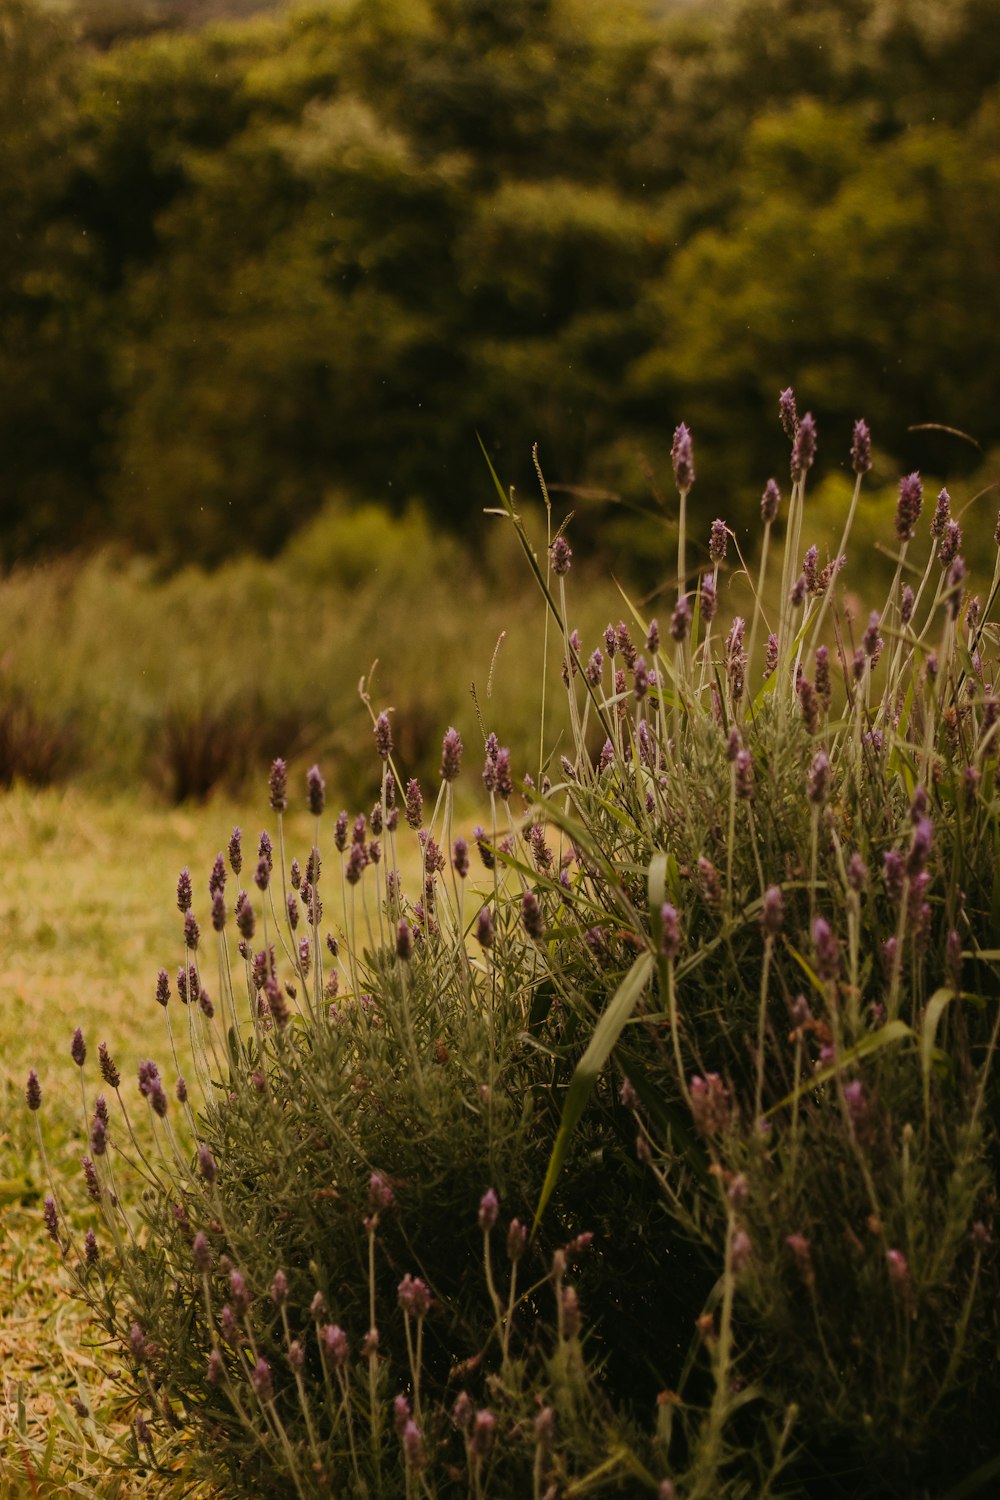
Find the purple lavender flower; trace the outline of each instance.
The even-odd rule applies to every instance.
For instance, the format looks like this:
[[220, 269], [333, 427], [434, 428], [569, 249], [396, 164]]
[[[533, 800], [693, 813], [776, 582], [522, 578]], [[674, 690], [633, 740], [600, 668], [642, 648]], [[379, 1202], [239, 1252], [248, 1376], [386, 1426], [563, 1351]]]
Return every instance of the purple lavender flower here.
[[335, 1368], [342, 1367], [346, 1362], [348, 1355], [348, 1341], [345, 1332], [339, 1325], [327, 1324], [321, 1328], [319, 1342], [322, 1353], [329, 1358]]
[[828, 707], [831, 699], [832, 693], [828, 648], [824, 645], [816, 647], [815, 656], [815, 688], [817, 696], [824, 707]]
[[224, 855], [220, 852], [215, 859], [208, 883], [209, 896], [214, 897], [217, 892], [224, 890], [227, 878]]
[[185, 1079], [181, 1076], [178, 1076], [175, 1087], [175, 1094], [178, 1101], [182, 1106], [186, 1104], [188, 1100], [188, 1091]]
[[868, 625], [862, 639], [862, 646], [866, 656], [870, 658], [876, 657], [882, 649], [883, 643], [879, 635], [880, 619], [879, 612], [873, 610], [870, 614]]
[[270, 1290], [271, 1299], [279, 1307], [287, 1301], [288, 1293], [288, 1281], [285, 1272], [279, 1268], [273, 1277]]
[[99, 1203], [101, 1199], [101, 1191], [94, 1163], [89, 1156], [84, 1156], [81, 1160], [81, 1164], [88, 1195], [93, 1201]]
[[790, 441], [794, 439], [799, 424], [798, 420], [794, 390], [790, 387], [781, 391], [779, 395], [779, 417], [786, 436]]
[[99, 1251], [95, 1233], [93, 1229], [89, 1228], [86, 1232], [84, 1238], [85, 1258], [87, 1266], [92, 1266], [96, 1264], [99, 1258]]
[[806, 413], [799, 423], [793, 439], [791, 459], [791, 475], [793, 482], [800, 482], [813, 464], [817, 446], [816, 427], [814, 419], [810, 413]]
[[35, 1069], [31, 1068], [28, 1073], [26, 1089], [26, 1099], [28, 1107], [31, 1111], [36, 1111], [40, 1108], [42, 1100], [42, 1093], [39, 1078]]
[[213, 1263], [212, 1251], [207, 1237], [204, 1231], [197, 1231], [192, 1244], [192, 1259], [195, 1271], [203, 1275], [210, 1271]]
[[751, 752], [746, 748], [739, 750], [734, 763], [734, 783], [736, 797], [741, 800], [748, 801], [752, 799], [754, 790], [753, 767]]
[[815, 1276], [812, 1264], [810, 1242], [806, 1237], [800, 1234], [791, 1234], [785, 1237], [785, 1243], [792, 1253], [800, 1279], [807, 1289], [812, 1287], [815, 1282]]
[[762, 521], [766, 524], [771, 524], [777, 517], [779, 511], [781, 498], [779, 486], [774, 478], [770, 478], [765, 486], [760, 503], [760, 512]]
[[258, 1397], [262, 1403], [270, 1403], [273, 1399], [273, 1390], [270, 1366], [264, 1358], [259, 1357], [251, 1374], [251, 1382]]
[[402, 1433], [401, 1439], [405, 1463], [408, 1469], [418, 1470], [423, 1467], [426, 1460], [423, 1438], [419, 1426], [412, 1418], [406, 1422]]
[[460, 733], [453, 727], [449, 727], [444, 737], [440, 770], [440, 774], [443, 781], [450, 783], [457, 779], [459, 774], [462, 750], [462, 743]]
[[715, 582], [713, 576], [709, 574], [704, 574], [701, 580], [700, 591], [700, 609], [701, 617], [706, 624], [710, 624], [717, 612], [717, 596]]
[[481, 1459], [488, 1454], [493, 1444], [497, 1423], [496, 1416], [489, 1410], [484, 1408], [475, 1413], [470, 1441], [470, 1451], [475, 1459]]
[[848, 883], [852, 890], [859, 893], [866, 889], [869, 879], [868, 870], [859, 852], [853, 852], [848, 864]]
[[186, 868], [181, 871], [177, 881], [176, 898], [178, 908], [182, 914], [188, 912], [191, 908], [193, 897], [192, 883], [189, 870]]
[[494, 929], [492, 917], [489, 908], [483, 906], [479, 913], [476, 926], [476, 938], [481, 947], [488, 949], [492, 947], [494, 942]]
[[896, 850], [888, 850], [883, 856], [883, 877], [888, 895], [893, 902], [897, 903], [901, 900], [904, 880], [904, 870], [902, 858]]
[[231, 869], [235, 875], [239, 875], [242, 868], [242, 835], [240, 827], [236, 826], [233, 830], [228, 846], [228, 855]]
[[661, 951], [666, 958], [671, 961], [677, 958], [681, 944], [681, 937], [679, 917], [677, 911], [671, 903], [663, 903], [660, 913], [661, 929]]
[[147, 1359], [147, 1346], [144, 1333], [139, 1323], [135, 1322], [131, 1326], [128, 1337], [128, 1345], [133, 1358], [138, 1364], [142, 1364]]
[[867, 424], [862, 418], [854, 423], [851, 453], [852, 466], [855, 474], [859, 476], [869, 471], [872, 465], [871, 450], [871, 435]]
[[584, 676], [589, 685], [595, 688], [600, 684], [603, 668], [603, 654], [598, 647], [592, 654], [584, 670]]
[[269, 798], [272, 809], [279, 813], [285, 812], [287, 805], [287, 769], [286, 762], [279, 757], [274, 759], [271, 766], [268, 785], [269, 789]]
[[802, 674], [798, 679], [796, 686], [796, 691], [805, 725], [810, 735], [815, 735], [819, 727], [820, 717], [820, 705], [818, 696], [812, 683]]
[[710, 1072], [703, 1078], [697, 1075], [693, 1076], [690, 1081], [691, 1109], [696, 1128], [704, 1135], [714, 1135], [726, 1129], [730, 1118], [729, 1098], [728, 1091], [718, 1074]]
[[919, 820], [915, 827], [910, 848], [907, 856], [906, 869], [907, 876], [912, 880], [923, 871], [928, 859], [933, 841], [933, 822], [925, 817]]
[[694, 483], [695, 475], [693, 464], [693, 453], [691, 435], [687, 426], [682, 423], [676, 427], [673, 437], [671, 452], [671, 458], [676, 486], [681, 493], [686, 493]]
[[923, 501], [923, 488], [920, 473], [915, 471], [900, 480], [898, 494], [895, 522], [896, 536], [902, 542], [909, 541], [914, 537], [916, 524], [921, 512]]
[[777, 667], [779, 651], [779, 639], [775, 633], [771, 633], [768, 639], [765, 657], [764, 675], [765, 679], [772, 676]]
[[940, 563], [943, 567], [949, 567], [960, 551], [962, 540], [961, 528], [955, 520], [950, 519], [945, 522], [939, 545], [937, 555]]
[[901, 593], [900, 612], [901, 621], [903, 625], [909, 624], [912, 618], [915, 605], [915, 598], [912, 588], [908, 585], [903, 585]]
[[781, 932], [784, 920], [784, 903], [783, 892], [779, 886], [773, 885], [767, 888], [763, 896], [761, 914], [761, 923], [766, 936], [773, 938], [777, 937]]
[[840, 955], [839, 944], [829, 925], [823, 917], [817, 917], [812, 924], [812, 937], [816, 955], [818, 973], [821, 979], [832, 982], [838, 977], [840, 968]]
[[107, 1119], [96, 1113], [91, 1123], [90, 1138], [91, 1151], [96, 1158], [106, 1154], [107, 1146]]
[[349, 884], [357, 885], [369, 863], [369, 853], [364, 843], [358, 842], [352, 842], [345, 868], [345, 876]]
[[478, 1221], [479, 1227], [485, 1235], [490, 1232], [496, 1223], [498, 1214], [499, 1206], [497, 1195], [494, 1189], [488, 1188], [481, 1197], [478, 1213]]
[[215, 1159], [210, 1149], [205, 1144], [198, 1147], [197, 1157], [198, 1167], [202, 1178], [210, 1185], [215, 1184], [217, 1173], [217, 1167]]
[[249, 1312], [251, 1300], [249, 1291], [242, 1273], [236, 1269], [230, 1269], [230, 1299], [235, 1313], [239, 1316], [244, 1316]]
[[815, 805], [819, 805], [825, 802], [828, 792], [828, 784], [830, 769], [830, 762], [828, 756], [823, 750], [819, 750], [814, 756], [810, 766], [807, 783], [807, 790], [808, 800]]
[[535, 893], [527, 890], [523, 895], [521, 904], [523, 924], [528, 937], [536, 941], [541, 941], [545, 933], [545, 924], [541, 906]]
[[943, 535], [951, 514], [951, 498], [947, 488], [942, 488], [936, 499], [935, 511], [930, 524], [930, 535], [933, 540], [940, 541]]
[[803, 559], [802, 574], [805, 581], [807, 591], [814, 595], [817, 591], [818, 565], [818, 548], [814, 543], [807, 551]]
[[804, 573], [800, 573], [789, 594], [790, 601], [793, 606], [797, 608], [803, 604], [808, 590], [807, 581]]
[[709, 551], [710, 559], [717, 564], [725, 559], [728, 545], [728, 529], [724, 520], [717, 518], [712, 522], [710, 530]]
[[844, 1085], [844, 1097], [850, 1119], [855, 1126], [863, 1124], [868, 1117], [868, 1105], [866, 1093], [863, 1083], [859, 1080], [854, 1080]]
[[60, 1244], [60, 1239], [58, 1223], [58, 1210], [52, 1194], [46, 1194], [43, 1205], [43, 1216], [48, 1234], [56, 1244]]
[[619, 621], [616, 630], [616, 637], [618, 649], [624, 660], [627, 668], [631, 669], [635, 664], [637, 654], [627, 626], [624, 621]]
[[322, 815], [325, 805], [325, 782], [318, 765], [314, 764], [306, 773], [307, 797], [309, 809], [313, 816], [318, 817]]
[[[649, 671], [644, 658], [640, 656], [636, 659], [633, 671], [634, 683], [633, 691], [637, 701], [641, 701], [647, 695], [649, 684]], [[677, 609], [673, 614], [677, 615]], [[676, 608], [680, 610], [680, 605]]]
[[192, 911], [187, 911], [184, 918], [184, 937], [185, 947], [192, 951], [197, 949], [200, 939], [200, 929]]
[[227, 910], [223, 892], [220, 888], [214, 893], [211, 911], [211, 918], [213, 930], [220, 934], [224, 931], [227, 918]]
[[468, 875], [469, 867], [469, 855], [467, 841], [463, 838], [459, 838], [454, 841], [453, 850], [453, 866], [457, 875], [463, 879]]
[[738, 703], [743, 694], [747, 657], [743, 647], [745, 623], [742, 617], [736, 616], [733, 621], [726, 643], [725, 659], [731, 697], [734, 705]]
[[70, 1050], [70, 1056], [79, 1068], [83, 1068], [87, 1050], [81, 1027], [77, 1027], [73, 1034]]
[[572, 557], [572, 551], [564, 535], [557, 536], [550, 549], [550, 556], [553, 572], [558, 576], [564, 576], [570, 569]]
[[730, 1247], [729, 1267], [733, 1275], [739, 1275], [746, 1267], [752, 1257], [752, 1245], [749, 1237], [745, 1230], [739, 1228], [733, 1235]]
[[891, 1248], [886, 1251], [886, 1261], [890, 1280], [897, 1285], [904, 1286], [908, 1283], [910, 1274], [906, 1257], [897, 1249]]
[[646, 640], [647, 650], [654, 656], [658, 652], [660, 644], [660, 633], [657, 618], [651, 619], [648, 627]]
[[569, 1341], [578, 1337], [582, 1324], [582, 1320], [577, 1293], [575, 1287], [568, 1285], [562, 1287], [560, 1296], [563, 1337]]
[[235, 916], [237, 927], [243, 939], [248, 943], [252, 938], [255, 931], [255, 917], [249, 897], [246, 891], [241, 890], [238, 896], [235, 908]]
[[682, 595], [678, 600], [672, 613], [670, 631], [672, 639], [679, 643], [683, 642], [689, 634], [692, 614], [690, 605], [686, 595]]
[[373, 1171], [369, 1179], [369, 1210], [372, 1215], [384, 1212], [394, 1204], [394, 1194], [391, 1187], [382, 1174]]
[[962, 586], [966, 573], [966, 568], [962, 556], [956, 556], [952, 562], [947, 574], [946, 585], [948, 591], [947, 604], [950, 616], [953, 620], [957, 618], [961, 607]]
[[412, 932], [408, 923], [405, 918], [401, 918], [398, 924], [396, 940], [396, 954], [401, 961], [406, 962], [412, 957], [413, 945]]
[[398, 1298], [400, 1307], [407, 1313], [418, 1318], [425, 1317], [430, 1310], [431, 1304], [431, 1294], [426, 1282], [407, 1273], [398, 1286]]
[[506, 747], [499, 747], [496, 752], [495, 762], [496, 768], [496, 790], [506, 802], [513, 793], [513, 784], [510, 766], [510, 750]]

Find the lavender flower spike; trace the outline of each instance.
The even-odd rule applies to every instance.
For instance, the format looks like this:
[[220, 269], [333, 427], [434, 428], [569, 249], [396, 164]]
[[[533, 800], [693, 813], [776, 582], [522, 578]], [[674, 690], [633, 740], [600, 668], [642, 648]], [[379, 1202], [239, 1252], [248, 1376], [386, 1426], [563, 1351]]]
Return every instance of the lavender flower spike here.
[[691, 434], [687, 426], [681, 422], [675, 430], [672, 443], [671, 456], [675, 480], [678, 490], [685, 494], [692, 486], [695, 479]]
[[817, 443], [815, 419], [807, 412], [802, 418], [795, 433], [792, 449], [791, 462], [791, 475], [793, 482], [799, 482], [814, 464]]
[[779, 392], [779, 416], [783, 430], [790, 441], [794, 439], [799, 425], [794, 390], [790, 387]]
[[772, 523], [778, 515], [780, 504], [780, 491], [775, 478], [769, 478], [762, 494], [760, 505], [761, 519], [766, 524]]
[[454, 727], [450, 727], [443, 738], [442, 757], [440, 772], [442, 779], [447, 782], [452, 782], [458, 777], [460, 766], [462, 750], [462, 743], [460, 734]]
[[871, 450], [871, 435], [867, 424], [862, 418], [854, 423], [851, 452], [852, 466], [856, 475], [860, 476], [870, 470], [872, 465]]
[[307, 795], [310, 812], [317, 817], [321, 816], [325, 806], [325, 782], [318, 765], [313, 765], [307, 772]]
[[923, 502], [923, 488], [920, 474], [916, 471], [900, 479], [895, 521], [896, 537], [902, 542], [911, 540], [914, 536], [916, 523], [919, 518]]
[[82, 1068], [84, 1064], [86, 1056], [86, 1046], [81, 1027], [77, 1027], [74, 1032], [71, 1043], [70, 1054], [73, 1060], [78, 1066]]
[[279, 757], [273, 760], [269, 776], [269, 798], [272, 809], [279, 813], [287, 810], [287, 766], [285, 761]]
[[712, 561], [716, 563], [723, 561], [726, 556], [728, 541], [728, 529], [724, 520], [717, 518], [712, 522], [710, 531], [709, 554]]
[[383, 711], [377, 718], [374, 728], [374, 736], [377, 753], [383, 760], [387, 760], [392, 750], [392, 737], [390, 720], [387, 713]]

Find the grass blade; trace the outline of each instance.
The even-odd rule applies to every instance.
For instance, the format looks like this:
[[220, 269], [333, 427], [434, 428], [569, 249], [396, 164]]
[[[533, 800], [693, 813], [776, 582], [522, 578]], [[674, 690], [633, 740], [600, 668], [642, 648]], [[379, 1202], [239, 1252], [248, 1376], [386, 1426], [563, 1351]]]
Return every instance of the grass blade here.
[[639, 956], [622, 981], [597, 1024], [590, 1041], [576, 1068], [567, 1090], [559, 1128], [550, 1157], [532, 1228], [534, 1235], [560, 1173], [570, 1139], [585, 1109], [598, 1077], [607, 1062], [624, 1027], [649, 981], [654, 967], [653, 954], [646, 952]]

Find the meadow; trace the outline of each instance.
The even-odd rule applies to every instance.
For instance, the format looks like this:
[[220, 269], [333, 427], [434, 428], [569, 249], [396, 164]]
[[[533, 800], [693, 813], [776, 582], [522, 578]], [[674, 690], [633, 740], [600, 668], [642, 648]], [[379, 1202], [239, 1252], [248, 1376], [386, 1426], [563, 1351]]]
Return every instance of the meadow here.
[[[697, 459], [684, 426], [673, 437], [675, 489], [655, 598], [616, 589], [578, 558], [556, 509], [495, 494], [497, 550], [429, 577], [411, 530], [400, 550], [390, 617], [405, 669], [394, 679], [356, 669], [374, 647], [363, 576], [339, 594], [329, 577], [346, 556], [344, 515], [334, 511], [278, 563], [136, 581], [105, 559], [83, 566], [64, 660], [31, 707], [67, 731], [79, 707], [77, 775], [39, 792], [16, 778], [2, 800], [4, 1072], [4, 1494], [180, 1493], [531, 1496], [961, 1497], [988, 1492], [1000, 1471], [987, 1420], [996, 1395], [997, 745], [995, 492], [950, 496], [914, 474], [872, 489], [866, 424], [844, 436], [847, 488], [809, 494], [817, 426], [782, 397], [792, 479], [763, 487], [755, 536], [687, 524]], [[199, 658], [204, 712], [238, 663], [236, 746], [267, 724], [233, 771], [195, 789], [136, 736], [108, 732], [130, 692], [172, 709], [126, 670], [123, 640], [143, 651], [142, 618], [151, 672]], [[49, 575], [13, 577], [7, 619], [42, 620]], [[16, 630], [23, 692], [42, 679], [40, 645]], [[275, 664], [289, 720], [271, 717], [261, 660]], [[370, 513], [380, 560], [392, 558], [394, 524]], [[358, 714], [323, 714], [353, 675]], [[267, 737], [293, 725], [301, 737], [286, 758]]]

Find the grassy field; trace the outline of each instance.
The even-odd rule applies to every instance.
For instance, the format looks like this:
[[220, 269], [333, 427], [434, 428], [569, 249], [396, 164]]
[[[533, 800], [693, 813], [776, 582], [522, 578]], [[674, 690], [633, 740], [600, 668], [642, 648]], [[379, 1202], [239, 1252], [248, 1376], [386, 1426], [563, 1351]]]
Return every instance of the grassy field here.
[[[0, 859], [4, 872], [0, 909], [0, 1084], [4, 1096], [0, 1128], [0, 1360], [3, 1388], [0, 1404], [0, 1495], [86, 1493], [107, 1496], [139, 1492], [114, 1476], [114, 1439], [71, 1405], [74, 1398], [123, 1438], [129, 1426], [94, 1355], [89, 1317], [72, 1302], [54, 1248], [41, 1227], [40, 1204], [47, 1187], [23, 1090], [28, 1069], [35, 1066], [42, 1081], [47, 1154], [57, 1181], [76, 1179], [85, 1145], [77, 1068], [68, 1054], [73, 1029], [82, 1027], [91, 1054], [107, 1039], [124, 1078], [123, 1091], [131, 1102], [138, 1060], [161, 1057], [166, 1045], [162, 1014], [152, 995], [157, 969], [176, 967], [180, 931], [173, 893], [179, 869], [190, 864], [197, 891], [235, 823], [256, 834], [263, 799], [249, 794], [244, 804], [218, 800], [200, 807], [166, 810], [154, 800], [124, 797], [108, 802], [72, 788], [35, 793], [17, 787], [0, 799]], [[290, 844], [308, 847], [309, 831], [289, 820]], [[184, 1038], [177, 1039], [184, 1067]]]

